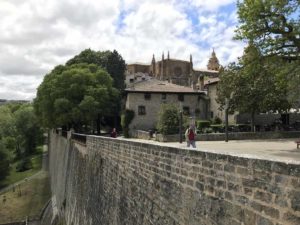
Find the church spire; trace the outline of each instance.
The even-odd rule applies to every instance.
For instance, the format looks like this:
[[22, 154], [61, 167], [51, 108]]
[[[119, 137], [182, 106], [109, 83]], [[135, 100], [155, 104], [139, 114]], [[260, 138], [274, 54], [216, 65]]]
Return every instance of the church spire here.
[[152, 64], [155, 63], [155, 55], [153, 54], [152, 60]]
[[170, 57], [169, 52], [168, 50], [167, 58], [169, 61]]
[[190, 54], [190, 63], [192, 64], [193, 63], [192, 54]]
[[210, 58], [207, 65], [207, 69], [210, 70], [214, 70], [218, 71], [220, 68], [219, 60], [218, 59], [214, 50], [214, 47]]

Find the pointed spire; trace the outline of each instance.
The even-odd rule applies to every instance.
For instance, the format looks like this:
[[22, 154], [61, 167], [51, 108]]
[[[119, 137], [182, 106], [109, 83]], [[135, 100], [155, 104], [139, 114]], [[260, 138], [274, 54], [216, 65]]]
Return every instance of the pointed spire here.
[[152, 62], [153, 63], [155, 63], [155, 55], [153, 53]]
[[212, 57], [216, 57], [216, 54], [213, 47]]
[[168, 52], [167, 59], [169, 60], [170, 59], [169, 50]]
[[164, 52], [162, 52], [162, 60], [164, 60]]
[[190, 54], [190, 63], [193, 63], [192, 54]]

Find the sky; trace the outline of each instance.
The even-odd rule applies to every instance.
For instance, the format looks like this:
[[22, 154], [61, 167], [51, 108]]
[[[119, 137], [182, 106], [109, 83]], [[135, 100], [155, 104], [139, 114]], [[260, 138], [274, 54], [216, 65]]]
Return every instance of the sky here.
[[37, 88], [42, 81], [44, 76], [48, 73], [57, 65], [62, 64], [85, 49], [90, 48], [94, 50], [117, 50], [128, 64], [135, 62], [150, 63], [154, 53], [157, 60], [161, 59], [162, 52], [170, 52], [170, 57], [184, 60], [188, 60], [191, 53], [193, 57], [194, 68], [201, 68], [205, 69], [213, 47], [222, 66], [226, 66], [229, 62], [236, 61], [238, 57], [242, 55], [245, 44], [239, 41], [233, 40], [234, 32], [237, 25], [236, 0], [50, 0], [0, 0], [0, 99], [31, 100], [35, 98]]

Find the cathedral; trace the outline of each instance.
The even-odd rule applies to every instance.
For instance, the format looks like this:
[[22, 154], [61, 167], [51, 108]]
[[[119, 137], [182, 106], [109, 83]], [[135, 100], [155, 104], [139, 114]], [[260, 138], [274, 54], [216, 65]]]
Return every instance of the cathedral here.
[[207, 69], [195, 69], [193, 66], [193, 59], [191, 54], [189, 61], [174, 59], [170, 58], [169, 51], [166, 58], [163, 53], [160, 60], [156, 61], [154, 54], [150, 65], [146, 64], [136, 63], [127, 65], [127, 74], [132, 75], [132, 74], [143, 73], [148, 75], [159, 80], [167, 81], [171, 83], [183, 86], [191, 86], [195, 87], [200, 85], [200, 80], [205, 76], [213, 78], [214, 77], [218, 77], [220, 66], [219, 61], [214, 50], [213, 51], [207, 65]]

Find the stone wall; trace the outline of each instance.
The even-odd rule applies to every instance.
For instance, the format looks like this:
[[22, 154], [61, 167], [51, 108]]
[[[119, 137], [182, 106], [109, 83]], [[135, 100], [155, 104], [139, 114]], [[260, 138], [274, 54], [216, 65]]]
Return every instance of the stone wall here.
[[64, 138], [55, 133], [51, 133], [50, 154], [50, 167], [53, 198], [58, 210], [56, 214], [65, 220], [66, 225], [122, 225], [243, 225], [300, 225], [300, 165], [254, 159], [250, 159], [211, 153], [136, 142], [128, 140], [89, 136], [85, 146]]

